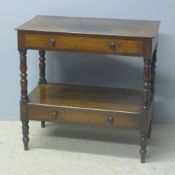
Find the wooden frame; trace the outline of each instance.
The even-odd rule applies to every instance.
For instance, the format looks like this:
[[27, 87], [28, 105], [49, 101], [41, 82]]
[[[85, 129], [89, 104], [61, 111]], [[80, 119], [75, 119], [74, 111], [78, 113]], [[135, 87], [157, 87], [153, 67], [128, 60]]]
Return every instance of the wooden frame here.
[[[152, 114], [152, 106], [154, 98], [155, 68], [157, 53], [159, 21], [124, 20], [83, 18], [59, 17], [41, 16], [37, 16], [21, 26], [17, 28], [18, 34], [18, 49], [20, 54], [21, 98], [20, 104], [23, 135], [24, 149], [28, 151], [29, 133], [29, 120], [37, 120], [41, 121], [41, 126], [45, 128], [45, 121], [58, 122], [68, 122], [97, 125], [108, 127], [120, 127], [136, 129], [140, 130], [140, 154], [142, 164], [145, 160], [146, 152], [147, 137], [150, 137], [151, 132]], [[143, 57], [144, 66], [143, 87], [143, 91], [109, 88], [89, 87], [74, 85], [55, 84], [47, 83], [45, 76], [45, 50], [65, 51], [98, 53], [118, 55], [133, 56]], [[27, 70], [26, 55], [28, 49], [34, 49], [39, 50], [39, 68], [40, 72], [39, 79], [39, 85], [28, 94], [27, 87]]]

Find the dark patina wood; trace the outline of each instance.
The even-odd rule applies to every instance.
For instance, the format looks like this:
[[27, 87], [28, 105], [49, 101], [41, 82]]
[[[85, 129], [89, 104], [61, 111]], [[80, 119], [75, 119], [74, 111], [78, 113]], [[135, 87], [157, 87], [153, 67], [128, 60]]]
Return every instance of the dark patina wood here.
[[27, 92], [28, 94], [27, 89], [27, 72], [26, 74], [27, 69], [26, 56], [26, 52], [27, 54], [26, 50], [22, 50], [18, 51], [20, 52], [20, 68], [21, 74], [20, 72], [21, 81], [20, 79], [21, 91], [21, 101], [24, 102], [28, 102], [28, 97]]
[[[39, 61], [40, 61], [39, 64], [39, 69], [40, 75], [39, 73], [40, 77], [39, 78], [39, 82], [37, 83], [42, 84], [46, 84], [47, 82], [45, 76], [45, 66], [46, 68], [45, 59], [45, 50], [39, 50], [39, 56], [40, 54]], [[44, 128], [45, 126], [45, 121], [41, 121], [41, 127]]]
[[104, 36], [111, 36], [132, 37], [149, 38], [153, 38], [157, 35], [159, 27], [159, 21], [150, 21], [138, 20], [116, 19], [94, 18], [69, 17], [59, 16], [60, 17], [54, 16], [43, 16], [39, 15], [17, 28], [18, 30], [23, 31], [32, 31], [41, 33], [42, 32], [51, 32], [56, 33], [73, 35], [74, 34], [97, 35]]
[[45, 128], [45, 121], [41, 121], [41, 127], [44, 128]]
[[[147, 140], [151, 133], [152, 113], [152, 109], [154, 97], [155, 69], [157, 45], [158, 45], [158, 37], [159, 21], [128, 20], [118, 19], [87, 18], [67, 17], [37, 16], [16, 29], [18, 32], [18, 47], [20, 54], [21, 88], [21, 120], [23, 124], [23, 139], [25, 151], [28, 149], [28, 124], [29, 120], [37, 120], [41, 121], [41, 126], [45, 128], [45, 121], [52, 122], [77, 123], [104, 126], [107, 127], [119, 127], [137, 129], [140, 131], [140, 155], [142, 164], [145, 160]], [[143, 87], [142, 91], [137, 90], [125, 89], [107, 88], [60, 84], [52, 84], [46, 82], [45, 73], [45, 50], [47, 50], [81, 52], [98, 53], [118, 55], [143, 57], [144, 66]], [[40, 74], [39, 85], [28, 94], [27, 91], [27, 75], [26, 52], [29, 48], [39, 50], [40, 59], [39, 66]]]
[[46, 68], [45, 61], [45, 51], [43, 50], [39, 50], [39, 56], [40, 54], [39, 62], [40, 60], [39, 67], [40, 73], [39, 84], [46, 84], [47, 82], [46, 83], [45, 72], [45, 66]]
[[24, 145], [24, 150], [28, 150], [28, 146], [29, 138], [28, 136], [29, 132], [29, 128], [28, 123], [29, 123], [26, 110], [26, 105], [29, 100], [28, 98], [27, 85], [27, 71], [26, 54], [27, 52], [24, 48], [23, 50], [19, 50], [20, 56], [20, 73], [21, 71], [20, 75], [21, 79], [20, 81], [21, 89], [21, 98], [20, 102], [21, 106], [21, 114], [22, 128], [23, 138], [22, 138]]
[[22, 121], [22, 126], [23, 136], [23, 140], [22, 138], [24, 145], [24, 150], [27, 151], [28, 149], [28, 145], [29, 139], [28, 134], [29, 136], [29, 124], [28, 126], [29, 121]]
[[[154, 99], [155, 86], [154, 88], [155, 84], [155, 71], [156, 67], [157, 53], [157, 47], [156, 47], [153, 54], [151, 66], [151, 98], [152, 102], [154, 100], [153, 97]], [[149, 129], [148, 134], [148, 138], [150, 138], [152, 129], [152, 119], [153, 115], [152, 114], [150, 118]]]
[[77, 85], [55, 84], [47, 83], [49, 84], [42, 84], [33, 89], [29, 95], [30, 100], [29, 104], [44, 105], [55, 105], [60, 107], [63, 106], [67, 107], [71, 106], [75, 108], [79, 108], [83, 109], [111, 111], [117, 112], [119, 111], [136, 114], [137, 113], [141, 113], [142, 109], [143, 91], [139, 90], [126, 89], [106, 88], [83, 86]]
[[156, 47], [153, 54], [151, 65], [151, 87], [152, 99], [154, 97], [155, 87], [154, 88], [155, 84], [155, 71], [156, 67], [157, 55], [157, 47]]

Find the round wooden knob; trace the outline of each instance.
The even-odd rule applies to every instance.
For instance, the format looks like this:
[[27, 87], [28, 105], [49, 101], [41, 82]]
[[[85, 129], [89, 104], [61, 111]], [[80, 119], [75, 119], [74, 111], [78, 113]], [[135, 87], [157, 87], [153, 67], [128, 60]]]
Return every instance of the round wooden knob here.
[[114, 42], [111, 42], [109, 45], [109, 46], [114, 52], [116, 50], [117, 46]]
[[111, 124], [112, 124], [114, 120], [112, 116], [108, 116], [107, 119], [107, 121]]
[[49, 45], [52, 47], [53, 47], [57, 44], [56, 43], [55, 39], [50, 39], [49, 41]]
[[53, 111], [51, 114], [52, 118], [57, 119], [57, 111]]

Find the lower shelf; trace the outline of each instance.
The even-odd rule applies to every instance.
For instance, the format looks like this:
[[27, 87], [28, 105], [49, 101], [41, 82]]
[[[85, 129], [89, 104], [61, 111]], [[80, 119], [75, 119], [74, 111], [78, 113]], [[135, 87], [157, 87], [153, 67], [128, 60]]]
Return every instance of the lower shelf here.
[[142, 114], [142, 109], [143, 93], [142, 91], [126, 89], [107, 88], [95, 87], [91, 87], [74, 85], [56, 84], [41, 84], [36, 87], [29, 95], [29, 102], [27, 105], [29, 119], [38, 120], [58, 122], [74, 122], [92, 124], [108, 126], [132, 128], [138, 128], [140, 115]]
[[68, 108], [74, 108], [94, 110], [129, 113], [140, 113], [142, 108], [143, 94], [143, 92], [138, 90], [124, 89], [109, 88], [95, 87], [91, 87], [75, 85], [55, 84], [41, 84], [36, 87], [29, 95], [30, 103], [32, 104], [39, 105], [43, 105], [56, 106]]

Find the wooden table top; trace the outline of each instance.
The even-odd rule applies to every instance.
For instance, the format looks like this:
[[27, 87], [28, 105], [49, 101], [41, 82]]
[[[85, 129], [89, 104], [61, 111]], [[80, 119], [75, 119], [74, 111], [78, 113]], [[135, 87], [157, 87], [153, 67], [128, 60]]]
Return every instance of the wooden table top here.
[[157, 35], [159, 27], [160, 21], [154, 21], [138, 20], [116, 19], [93, 18], [68, 17], [58, 16], [41, 16], [39, 15], [17, 28], [17, 30], [22, 31], [31, 31], [48, 32], [65, 33], [76, 34], [97, 35], [127, 37], [148, 38], [153, 38]]

